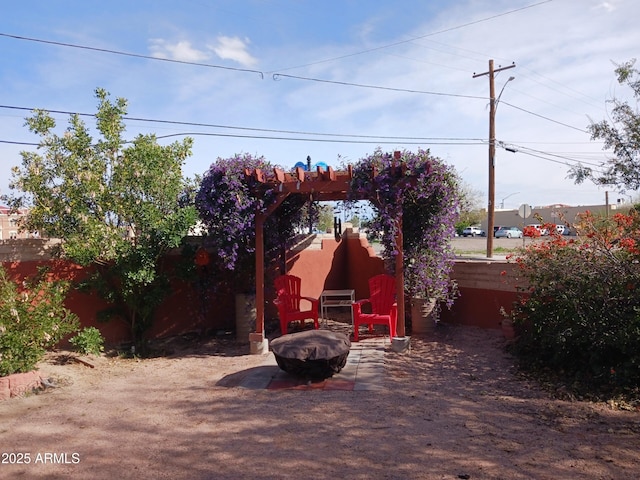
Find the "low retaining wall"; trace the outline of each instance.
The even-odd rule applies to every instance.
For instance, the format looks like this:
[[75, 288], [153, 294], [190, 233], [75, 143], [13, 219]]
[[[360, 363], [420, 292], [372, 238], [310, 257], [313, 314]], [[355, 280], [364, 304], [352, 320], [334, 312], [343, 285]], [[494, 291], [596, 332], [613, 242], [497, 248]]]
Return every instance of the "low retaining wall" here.
[[502, 311], [510, 312], [514, 303], [518, 300], [518, 293], [515, 286], [508, 281], [513, 277], [516, 265], [500, 259], [467, 259], [461, 258], [456, 261], [451, 277], [459, 284], [460, 296], [450, 310], [444, 309], [441, 314], [441, 320], [445, 322], [488, 328], [500, 328], [503, 317]]

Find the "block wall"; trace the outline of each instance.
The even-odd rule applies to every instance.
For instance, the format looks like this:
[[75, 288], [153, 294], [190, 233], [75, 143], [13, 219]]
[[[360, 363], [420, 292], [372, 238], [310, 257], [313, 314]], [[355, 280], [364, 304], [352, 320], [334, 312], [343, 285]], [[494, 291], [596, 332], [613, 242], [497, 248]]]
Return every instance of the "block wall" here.
[[[318, 298], [324, 289], [355, 289], [357, 300], [368, 296], [368, 278], [385, 271], [383, 261], [376, 254], [363, 235], [348, 231], [339, 241], [328, 235], [304, 238], [288, 253], [286, 263], [288, 272], [302, 278], [303, 295]], [[504, 261], [458, 260], [451, 275], [458, 283], [461, 294], [451, 310], [442, 309], [441, 321], [488, 328], [500, 328], [501, 308], [508, 310], [517, 298], [515, 286], [507, 283], [505, 274], [514, 267]], [[158, 311], [157, 318], [148, 336], [155, 338], [196, 331], [226, 331], [235, 329], [235, 315], [234, 292], [219, 290], [215, 292], [199, 277], [190, 282], [175, 280], [169, 297]], [[80, 266], [51, 259], [50, 252], [53, 243], [40, 240], [0, 241], [0, 260], [7, 271], [18, 282], [37, 271], [39, 265], [48, 265], [54, 277], [78, 280], [89, 273]], [[66, 305], [79, 316], [83, 326], [95, 326], [100, 329], [108, 342], [113, 344], [130, 340], [128, 326], [119, 321], [98, 322], [96, 314], [107, 305], [95, 295], [72, 291]], [[273, 290], [265, 285], [266, 319], [275, 318], [276, 312], [272, 305]], [[167, 258], [167, 269], [177, 261], [177, 256]]]

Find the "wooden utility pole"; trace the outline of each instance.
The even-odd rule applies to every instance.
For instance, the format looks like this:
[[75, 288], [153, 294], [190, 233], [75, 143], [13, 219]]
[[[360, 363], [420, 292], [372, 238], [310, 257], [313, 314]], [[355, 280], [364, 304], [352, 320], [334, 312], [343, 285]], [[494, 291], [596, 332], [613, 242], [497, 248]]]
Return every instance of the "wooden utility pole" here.
[[489, 78], [490, 98], [489, 138], [489, 161], [488, 184], [488, 222], [486, 234], [487, 236], [487, 258], [492, 258], [493, 254], [493, 245], [495, 201], [495, 115], [497, 104], [495, 97], [495, 73], [515, 67], [515, 63], [509, 66], [494, 69], [493, 58], [489, 62], [489, 71], [479, 74], [474, 74], [473, 79], [487, 74]]

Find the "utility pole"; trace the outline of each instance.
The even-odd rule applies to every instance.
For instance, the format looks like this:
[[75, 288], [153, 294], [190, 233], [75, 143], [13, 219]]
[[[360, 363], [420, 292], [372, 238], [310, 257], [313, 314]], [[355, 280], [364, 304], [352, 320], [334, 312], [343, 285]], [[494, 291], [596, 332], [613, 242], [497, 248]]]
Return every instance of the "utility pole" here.
[[487, 234], [487, 258], [492, 258], [493, 254], [493, 238], [495, 203], [495, 116], [496, 110], [495, 87], [495, 73], [515, 67], [515, 63], [509, 66], [494, 69], [493, 59], [489, 59], [489, 71], [479, 74], [474, 74], [473, 79], [487, 74], [489, 78], [490, 98], [489, 138], [489, 163], [488, 186], [488, 222], [486, 236]]

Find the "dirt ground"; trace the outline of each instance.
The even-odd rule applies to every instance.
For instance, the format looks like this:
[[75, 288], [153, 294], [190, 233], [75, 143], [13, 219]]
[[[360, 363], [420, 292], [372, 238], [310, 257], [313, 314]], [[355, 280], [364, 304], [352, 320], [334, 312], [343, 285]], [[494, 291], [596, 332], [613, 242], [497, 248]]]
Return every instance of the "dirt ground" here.
[[254, 390], [237, 387], [239, 377], [264, 363], [265, 357], [248, 355], [248, 347], [230, 340], [185, 338], [166, 346], [166, 356], [142, 361], [106, 356], [88, 359], [94, 368], [72, 360], [68, 351], [51, 354], [41, 367], [42, 374], [58, 385], [38, 394], [8, 400], [0, 403], [0, 478], [95, 479], [131, 478], [152, 479], [335, 479], [624, 479], [640, 477], [640, 412], [612, 410], [607, 405], [555, 399], [532, 382], [517, 376], [500, 332], [467, 327], [440, 325], [432, 335], [411, 337], [412, 350], [407, 353], [385, 352], [386, 377], [382, 381], [386, 389], [369, 391], [291, 390]]

